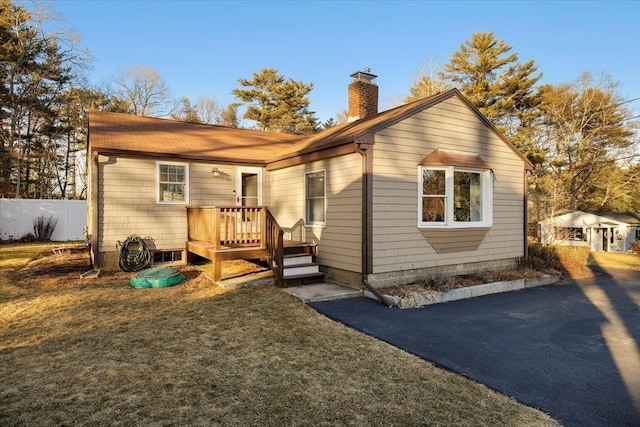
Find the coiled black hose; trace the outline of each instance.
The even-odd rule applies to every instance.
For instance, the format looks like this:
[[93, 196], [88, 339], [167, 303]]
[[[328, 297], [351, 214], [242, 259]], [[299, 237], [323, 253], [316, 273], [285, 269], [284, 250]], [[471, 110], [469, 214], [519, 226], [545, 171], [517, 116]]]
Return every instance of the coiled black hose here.
[[142, 238], [136, 235], [131, 235], [121, 244], [118, 240], [119, 252], [119, 265], [122, 270], [128, 272], [133, 272], [141, 270], [151, 264], [151, 254]]

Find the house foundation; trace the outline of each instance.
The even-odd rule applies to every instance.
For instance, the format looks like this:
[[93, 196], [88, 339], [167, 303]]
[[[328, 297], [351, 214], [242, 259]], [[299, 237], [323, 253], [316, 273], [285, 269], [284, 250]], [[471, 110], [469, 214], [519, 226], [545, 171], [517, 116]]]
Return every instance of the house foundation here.
[[459, 264], [435, 267], [397, 271], [385, 273], [378, 273], [369, 275], [368, 280], [369, 284], [377, 288], [405, 285], [430, 277], [439, 276], [453, 276], [477, 273], [484, 271], [497, 271], [511, 269], [516, 267], [519, 258], [507, 258], [498, 260]]

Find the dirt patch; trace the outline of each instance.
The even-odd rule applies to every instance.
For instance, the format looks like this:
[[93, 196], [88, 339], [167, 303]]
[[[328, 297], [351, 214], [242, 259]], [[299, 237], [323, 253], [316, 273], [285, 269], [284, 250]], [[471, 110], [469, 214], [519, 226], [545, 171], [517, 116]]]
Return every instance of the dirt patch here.
[[[4, 272], [11, 277], [12, 282], [16, 284], [15, 291], [52, 291], [88, 287], [97, 288], [106, 287], [129, 286], [129, 281], [137, 272], [112, 271], [102, 270], [98, 278], [82, 278], [82, 274], [92, 269], [88, 248], [83, 245], [57, 248], [23, 267]], [[176, 267], [188, 278], [181, 285], [193, 288], [214, 285], [211, 279], [212, 263], [204, 263], [200, 264]], [[269, 267], [262, 263], [239, 260], [222, 262], [223, 279], [245, 277], [250, 278], [253, 273], [268, 271]]]

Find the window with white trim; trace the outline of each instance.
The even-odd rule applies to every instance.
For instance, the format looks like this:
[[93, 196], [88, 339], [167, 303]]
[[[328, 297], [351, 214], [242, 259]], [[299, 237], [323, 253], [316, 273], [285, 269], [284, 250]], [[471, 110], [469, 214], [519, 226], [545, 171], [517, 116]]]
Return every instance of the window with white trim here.
[[310, 226], [324, 226], [326, 223], [326, 174], [324, 170], [320, 171], [310, 172], [305, 173], [305, 225]]
[[490, 170], [469, 169], [451, 166], [418, 166], [419, 178], [418, 227], [424, 228], [431, 227], [488, 227], [492, 225], [492, 183]]
[[188, 204], [189, 200], [189, 171], [187, 163], [165, 162], [156, 162], [157, 170], [156, 174], [157, 184], [156, 188], [157, 192], [157, 203], [166, 204]]

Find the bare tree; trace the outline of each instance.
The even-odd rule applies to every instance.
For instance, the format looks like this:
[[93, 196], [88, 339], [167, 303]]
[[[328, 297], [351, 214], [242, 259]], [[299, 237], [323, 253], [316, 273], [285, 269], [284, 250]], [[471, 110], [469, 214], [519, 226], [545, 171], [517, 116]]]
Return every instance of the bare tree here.
[[440, 64], [430, 62], [429, 64], [424, 66], [417, 77], [414, 78], [414, 83], [410, 89], [410, 93], [404, 97], [404, 102], [407, 103], [442, 92], [451, 88], [451, 86], [438, 75], [442, 72], [442, 68]]
[[220, 124], [220, 116], [222, 108], [218, 102], [214, 99], [209, 96], [200, 96], [194, 106], [194, 108], [198, 115], [204, 123], [213, 124]]
[[544, 121], [540, 138], [548, 153], [547, 160], [543, 165], [545, 173], [552, 177], [551, 181], [562, 190], [563, 197], [553, 200], [554, 210], [598, 209], [623, 196], [620, 192], [627, 191], [634, 177], [626, 177], [621, 168], [628, 168], [621, 160], [635, 158], [633, 122], [629, 121], [632, 114], [625, 107], [623, 98], [616, 93], [617, 84], [606, 74], [596, 81], [590, 73], [584, 73], [575, 83], [544, 87], [544, 101], [541, 105]]
[[113, 82], [114, 87], [112, 92], [112, 96], [115, 100], [114, 104], [125, 103], [128, 113], [141, 116], [167, 117], [176, 110], [176, 104], [172, 92], [166, 82], [160, 75], [157, 70], [151, 67], [132, 65], [125, 71], [121, 71]]

